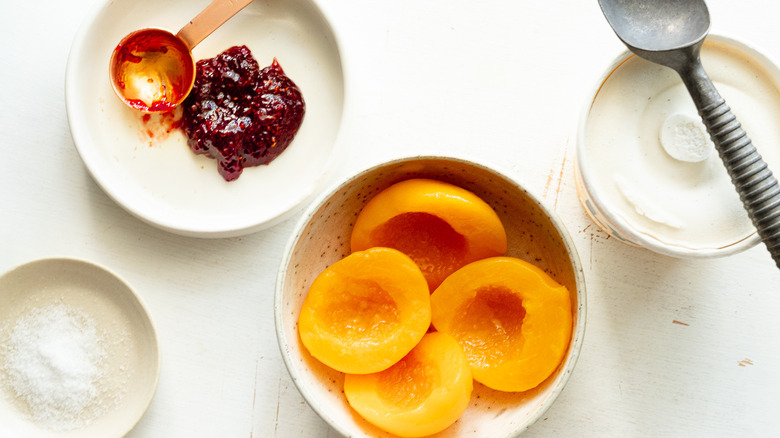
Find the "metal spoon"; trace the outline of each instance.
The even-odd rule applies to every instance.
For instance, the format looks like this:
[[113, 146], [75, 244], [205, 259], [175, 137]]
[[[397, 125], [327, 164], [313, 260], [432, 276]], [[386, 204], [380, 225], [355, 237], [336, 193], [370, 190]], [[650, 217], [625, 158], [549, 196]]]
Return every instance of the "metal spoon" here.
[[600, 6], [607, 20], [617, 35], [633, 53], [652, 62], [674, 69], [678, 73], [689, 92], [739, 195], [748, 214], [776, 264], [780, 269], [780, 185], [759, 154], [724, 100], [719, 94], [704, 70], [700, 60], [700, 50], [710, 26], [709, 12], [703, 0], [599, 0]]
[[112, 53], [109, 69], [110, 80], [117, 95], [123, 102], [132, 108], [146, 112], [163, 112], [172, 110], [186, 98], [192, 88], [195, 78], [195, 62], [191, 53], [192, 49], [221, 25], [251, 2], [253, 0], [213, 0], [203, 11], [190, 21], [175, 35], [166, 30], [153, 28], [143, 29], [133, 32], [123, 38]]

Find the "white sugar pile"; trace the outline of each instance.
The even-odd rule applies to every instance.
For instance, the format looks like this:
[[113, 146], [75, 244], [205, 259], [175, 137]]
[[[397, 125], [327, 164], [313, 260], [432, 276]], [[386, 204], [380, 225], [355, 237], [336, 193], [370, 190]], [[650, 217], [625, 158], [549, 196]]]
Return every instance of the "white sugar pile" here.
[[104, 368], [107, 356], [104, 346], [105, 340], [97, 330], [94, 322], [89, 316], [74, 308], [61, 304], [34, 309], [19, 319], [13, 326], [3, 352], [5, 359], [2, 369], [7, 380], [4, 385], [9, 388], [28, 406], [31, 417], [39, 426], [58, 431], [65, 431], [83, 427], [103, 412], [105, 408], [100, 402], [104, 391], [100, 382], [105, 376]]

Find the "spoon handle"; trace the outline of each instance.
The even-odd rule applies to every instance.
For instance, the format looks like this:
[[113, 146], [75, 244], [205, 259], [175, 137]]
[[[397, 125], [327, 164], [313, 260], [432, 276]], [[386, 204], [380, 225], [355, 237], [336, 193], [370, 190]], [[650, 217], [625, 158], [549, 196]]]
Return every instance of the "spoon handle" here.
[[699, 60], [689, 70], [680, 74], [691, 96], [739, 195], [760, 237], [767, 247], [776, 264], [780, 269], [780, 185], [748, 137], [724, 100], [717, 91], [706, 73]]
[[213, 0], [210, 4], [191, 20], [178, 32], [176, 36], [186, 43], [190, 51], [192, 49], [215, 30], [254, 0]]

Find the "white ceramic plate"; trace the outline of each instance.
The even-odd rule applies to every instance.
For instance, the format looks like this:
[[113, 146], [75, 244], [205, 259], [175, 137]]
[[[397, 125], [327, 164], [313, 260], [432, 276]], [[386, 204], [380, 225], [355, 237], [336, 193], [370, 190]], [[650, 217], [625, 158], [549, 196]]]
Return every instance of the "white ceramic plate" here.
[[[114, 274], [96, 265], [81, 260], [57, 258], [34, 261], [15, 268], [0, 277], [0, 355], [0, 422], [3, 436], [54, 438], [70, 437], [91, 438], [121, 437], [128, 433], [142, 417], [150, 404], [156, 391], [160, 370], [160, 358], [155, 330], [143, 304], [129, 286]], [[86, 424], [76, 429], [57, 416], [50, 417], [57, 420], [45, 427], [31, 417], [33, 413], [24, 399], [15, 398], [9, 372], [10, 347], [13, 339], [18, 338], [22, 321], [29, 321], [37, 314], [51, 310], [55, 306], [75, 312], [91, 322], [100, 341], [98, 345], [103, 354], [99, 367], [104, 375], [99, 379], [101, 391], [97, 399], [102, 406], [88, 415]]]
[[99, 2], [90, 12], [73, 42], [67, 68], [65, 90], [68, 119], [75, 145], [89, 172], [106, 193], [129, 212], [155, 226], [179, 234], [202, 237], [227, 237], [249, 233], [273, 225], [293, 212], [314, 193], [337, 157], [337, 137], [344, 108], [345, 94], [341, 55], [333, 29], [318, 6], [310, 0], [256, 0], [193, 49], [195, 60], [213, 57], [232, 46], [247, 45], [262, 67], [270, 65], [275, 56], [286, 73], [301, 89], [307, 108], [301, 128], [291, 145], [274, 161], [266, 166], [246, 168], [238, 179], [228, 183], [217, 173], [216, 161], [191, 152], [181, 131], [166, 132], [157, 118], [144, 122], [141, 113], [125, 107], [114, 94], [109, 81], [108, 68], [111, 52], [122, 37], [138, 28], [157, 27], [176, 32], [208, 4], [209, 0], [108, 0]]
[[349, 405], [343, 392], [343, 374], [330, 369], [312, 357], [301, 343], [297, 323], [303, 301], [314, 278], [328, 266], [349, 254], [349, 242], [354, 219], [370, 199], [380, 191], [398, 181], [415, 177], [434, 178], [466, 188], [481, 197], [497, 212], [507, 232], [508, 244], [507, 255], [523, 259], [542, 268], [571, 292], [573, 319], [572, 338], [566, 356], [556, 371], [536, 388], [522, 393], [498, 392], [475, 382], [470, 404], [457, 422], [434, 436], [441, 438], [507, 438], [516, 436], [542, 417], [564, 388], [576, 364], [584, 337], [586, 317], [586, 295], [584, 274], [576, 249], [566, 228], [556, 215], [519, 184], [500, 172], [471, 161], [444, 157], [410, 157], [387, 162], [365, 170], [335, 186], [310, 205], [298, 223], [284, 253], [277, 279], [275, 293], [275, 325], [281, 353], [292, 379], [306, 401], [323, 419], [344, 436], [365, 438], [392, 436], [363, 420]]

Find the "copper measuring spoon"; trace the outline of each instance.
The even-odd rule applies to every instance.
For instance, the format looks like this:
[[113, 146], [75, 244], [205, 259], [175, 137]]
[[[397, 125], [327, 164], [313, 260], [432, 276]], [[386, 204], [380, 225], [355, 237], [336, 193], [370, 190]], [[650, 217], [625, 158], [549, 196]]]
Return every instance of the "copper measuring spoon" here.
[[114, 91], [121, 100], [131, 108], [145, 112], [167, 112], [178, 106], [188, 95], [194, 83], [195, 77], [195, 63], [191, 50], [204, 39], [253, 0], [214, 0], [175, 35], [163, 29], [149, 28], [134, 31], [122, 39], [112, 53], [109, 69], [110, 78]]

